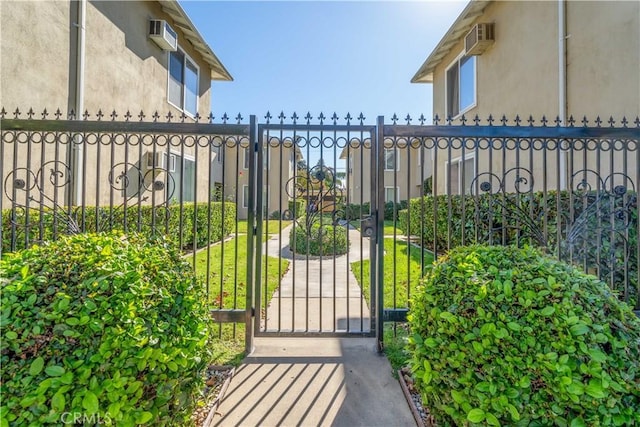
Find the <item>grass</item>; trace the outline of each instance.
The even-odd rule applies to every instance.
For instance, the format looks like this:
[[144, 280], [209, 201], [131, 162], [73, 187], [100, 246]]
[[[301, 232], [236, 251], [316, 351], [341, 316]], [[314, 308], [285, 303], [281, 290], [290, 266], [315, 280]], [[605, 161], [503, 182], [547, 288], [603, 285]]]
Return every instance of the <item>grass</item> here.
[[[244, 309], [246, 305], [247, 235], [241, 235], [236, 238], [223, 243], [211, 246], [209, 261], [207, 257], [207, 250], [202, 251], [196, 255], [195, 266], [196, 275], [206, 284], [207, 280], [207, 260], [209, 266], [208, 283], [207, 287], [208, 302], [212, 308], [234, 309]], [[245, 328], [244, 324], [224, 324], [215, 326], [215, 333], [219, 338], [213, 346], [214, 358], [214, 363], [221, 364], [239, 364], [244, 354], [244, 336]], [[264, 272], [266, 262], [267, 282], [267, 294], [270, 298], [278, 287], [280, 282], [279, 265], [283, 276], [289, 266], [289, 260], [263, 256], [262, 264]]]
[[[396, 241], [392, 238], [384, 238], [385, 249], [383, 278], [384, 288], [384, 294], [383, 299], [385, 308], [408, 308], [408, 296], [413, 294], [423, 275], [421, 271], [421, 259], [423, 256], [425, 269], [430, 267], [433, 261], [432, 253], [411, 245], [407, 253], [407, 243], [402, 241]], [[351, 268], [361, 287], [368, 304], [370, 304], [369, 298], [370, 292], [369, 274], [370, 260], [365, 260], [352, 263]], [[394, 286], [394, 276], [395, 278], [395, 289]]]
[[392, 367], [393, 376], [397, 378], [397, 371], [406, 366], [410, 356], [406, 348], [409, 334], [408, 329], [408, 324], [404, 323], [405, 324], [386, 323], [384, 327], [384, 352]]
[[[413, 295], [423, 275], [421, 271], [421, 265], [425, 265], [425, 270], [430, 267], [434, 259], [430, 252], [411, 245], [407, 252], [407, 243], [402, 241], [396, 241], [392, 238], [384, 238], [385, 249], [383, 279], [384, 287], [384, 308], [393, 308], [395, 300], [395, 308], [408, 308], [408, 294]], [[393, 376], [397, 378], [397, 371], [406, 365], [410, 357], [406, 347], [409, 334], [407, 323], [384, 323], [384, 352], [392, 367]], [[364, 296], [369, 304], [370, 289], [369, 276], [370, 260], [365, 260], [352, 263], [351, 268], [363, 291]], [[396, 280], [395, 295], [394, 294], [394, 272]], [[364, 272], [361, 283], [361, 272]], [[406, 291], [409, 284], [410, 292]]]
[[[279, 223], [282, 223], [282, 230], [293, 222], [289, 220], [265, 220], [263, 223], [263, 229], [265, 233], [270, 235], [274, 234], [278, 234], [280, 228]], [[238, 220], [238, 233], [248, 233], [247, 222], [246, 220]], [[235, 227], [233, 231], [235, 233]]]
[[399, 236], [404, 235], [404, 231], [397, 227], [398, 223], [394, 228], [394, 221], [390, 220], [385, 220], [384, 223], [384, 227], [383, 234], [384, 236], [401, 235]]
[[[390, 220], [384, 220], [383, 236], [393, 236], [394, 234], [398, 236], [403, 236], [404, 232], [398, 226], [394, 227], [394, 221]], [[361, 222], [357, 220], [350, 220], [350, 225], [359, 230], [361, 226]]]

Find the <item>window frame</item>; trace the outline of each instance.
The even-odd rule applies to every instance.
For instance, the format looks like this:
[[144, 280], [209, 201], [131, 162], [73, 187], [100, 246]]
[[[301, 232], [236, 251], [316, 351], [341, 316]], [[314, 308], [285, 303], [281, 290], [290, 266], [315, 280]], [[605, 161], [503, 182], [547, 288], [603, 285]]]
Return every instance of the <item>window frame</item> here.
[[[445, 108], [446, 118], [451, 116], [451, 119], [456, 119], [477, 106], [477, 74], [478, 61], [476, 55], [465, 55], [465, 51], [462, 51], [445, 69], [444, 75], [445, 83]], [[460, 101], [461, 91], [460, 78], [461, 80], [460, 63], [465, 56], [474, 61], [473, 68], [473, 100], [470, 105], [466, 106], [465, 108], [461, 108]], [[448, 76], [449, 72], [455, 65], [457, 68], [458, 102], [458, 110], [457, 114], [449, 114], [449, 109], [451, 101], [449, 98], [449, 90], [450, 82]]]
[[396, 186], [395, 189], [395, 200], [388, 200], [387, 197], [387, 190], [393, 190], [395, 186], [385, 186], [384, 189], [384, 196], [385, 204], [388, 203], [399, 203], [400, 199], [400, 186]]
[[450, 169], [450, 165], [454, 163], [458, 165], [458, 175], [457, 179], [458, 185], [458, 193], [453, 192], [450, 194], [465, 195], [471, 195], [471, 188], [468, 192], [464, 192], [467, 190], [461, 185], [462, 175], [462, 170], [466, 162], [472, 160], [473, 170], [471, 181], [477, 177], [477, 172], [475, 158], [475, 153], [465, 154], [464, 158], [461, 156], [451, 159], [451, 161], [445, 161], [445, 195], [449, 186], [449, 178], [451, 174]]
[[242, 167], [244, 170], [248, 170], [250, 165], [250, 150], [251, 146], [249, 145], [245, 146], [241, 146], [243, 150], [243, 156]]
[[[248, 209], [249, 208], [248, 204], [249, 200], [249, 186], [247, 185], [243, 185], [242, 188], [242, 206], [244, 209]], [[247, 195], [245, 201], [245, 190]], [[246, 205], [245, 203], [246, 200]]]
[[[384, 148], [383, 168], [385, 172], [398, 172], [400, 171], [400, 167], [399, 150], [397, 147], [391, 147], [389, 148]], [[388, 168], [387, 165], [387, 161], [386, 152], [389, 151], [393, 151], [394, 153], [394, 167], [392, 168]]]
[[[167, 51], [167, 102], [174, 107], [181, 111], [190, 118], [194, 118], [198, 112], [199, 102], [200, 98], [199, 94], [200, 86], [200, 68], [196, 61], [187, 54], [185, 50], [178, 46], [177, 51]], [[171, 73], [171, 55], [176, 52], [178, 52], [183, 55], [182, 68], [182, 77], [183, 81], [181, 82], [182, 92], [181, 106], [175, 104], [170, 98], [170, 87], [172, 78]], [[187, 93], [186, 88], [186, 84], [187, 60], [196, 70], [196, 99], [195, 112], [191, 112], [186, 109], [186, 99]]]

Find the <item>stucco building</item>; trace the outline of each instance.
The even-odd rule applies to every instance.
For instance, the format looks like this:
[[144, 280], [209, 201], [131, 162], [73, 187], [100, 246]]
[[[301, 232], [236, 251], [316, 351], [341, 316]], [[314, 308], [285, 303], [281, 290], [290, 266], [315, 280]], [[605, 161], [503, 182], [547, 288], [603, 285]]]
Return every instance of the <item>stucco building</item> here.
[[[578, 1], [499, 1], [473, 0], [466, 7], [412, 78], [413, 83], [428, 83], [433, 85], [433, 111], [443, 125], [447, 117], [458, 123], [463, 114], [470, 122], [477, 114], [484, 123], [491, 114], [498, 124], [504, 114], [511, 125], [518, 114], [524, 126], [531, 115], [539, 126], [543, 115], [553, 127], [557, 117], [565, 126], [572, 116], [577, 126], [582, 126], [582, 119], [586, 116], [593, 127], [598, 116], [606, 127], [611, 116], [618, 127], [624, 116], [631, 124], [640, 112], [640, 2]], [[538, 152], [521, 161], [531, 166], [534, 178], [547, 174], [547, 188], [565, 188], [570, 185], [571, 171], [586, 168], [599, 168], [604, 176], [614, 171], [607, 165], [614, 163], [619, 171], [625, 170], [634, 175], [638, 166], [636, 158], [623, 158], [622, 152], [614, 153], [615, 161], [603, 160], [596, 166], [595, 154], [573, 160], [564, 150], [560, 154], [558, 174], [543, 168], [542, 153]], [[489, 160], [485, 149], [478, 159], [474, 159], [475, 153], [468, 151], [463, 158], [460, 152], [438, 156], [438, 164], [434, 166], [438, 174], [438, 193], [449, 191], [462, 192], [476, 174], [489, 170]], [[504, 170], [516, 166], [515, 156], [507, 155]], [[463, 167], [467, 170], [465, 182], [460, 182]], [[536, 188], [540, 188], [543, 179], [537, 179]], [[504, 167], [496, 164], [494, 170]]]
[[[383, 173], [382, 173], [384, 197], [385, 202], [399, 202], [423, 195], [423, 182], [431, 176], [430, 150], [420, 146], [419, 141], [415, 140], [410, 141], [406, 138], [387, 138], [385, 142], [385, 147], [383, 155]], [[372, 177], [370, 139], [361, 140], [354, 140], [341, 151], [340, 158], [346, 165], [346, 187], [349, 203], [358, 205], [370, 202], [371, 198]]]

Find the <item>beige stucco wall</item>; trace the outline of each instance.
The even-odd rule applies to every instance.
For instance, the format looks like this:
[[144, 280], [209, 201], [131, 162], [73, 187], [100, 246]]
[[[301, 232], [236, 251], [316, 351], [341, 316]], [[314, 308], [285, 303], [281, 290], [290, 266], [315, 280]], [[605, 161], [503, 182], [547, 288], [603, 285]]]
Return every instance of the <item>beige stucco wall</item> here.
[[[168, 53], [159, 48], [147, 35], [149, 19], [166, 19], [178, 34], [179, 45], [199, 66], [200, 72], [198, 109], [203, 116], [208, 115], [210, 108], [210, 68], [185, 40], [181, 31], [163, 11], [157, 2], [145, 1], [93, 1], [87, 3], [86, 17], [85, 84], [85, 107], [94, 117], [99, 109], [108, 114], [115, 109], [121, 119], [128, 109], [136, 116], [142, 109], [149, 120], [155, 110], [164, 115], [170, 111], [175, 115], [181, 112], [167, 102], [168, 70]], [[1, 43], [2, 65], [0, 103], [12, 109], [18, 107], [25, 111], [31, 106], [38, 114], [45, 108], [52, 112], [59, 108], [66, 113], [73, 105], [75, 68], [75, 5], [68, 1], [33, 2], [29, 1], [1, 1]]]
[[[292, 184], [290, 180], [293, 176], [295, 165], [291, 163], [293, 148], [286, 144], [282, 144], [278, 141], [272, 140], [271, 145], [263, 154], [263, 165], [258, 168], [263, 174], [263, 205], [267, 216], [279, 211], [284, 211], [288, 209], [288, 202], [292, 197]], [[244, 153], [249, 142], [243, 139], [240, 144], [240, 149], [234, 144], [226, 149], [225, 157], [224, 178], [225, 198], [237, 203], [238, 219], [246, 219], [248, 215], [248, 208], [244, 206], [243, 193], [245, 187], [248, 192], [249, 180], [249, 169], [244, 167]]]
[[[495, 26], [495, 44], [476, 58], [477, 76], [476, 106], [464, 113], [468, 120], [478, 114], [483, 123], [491, 113], [496, 120], [505, 114], [512, 124], [516, 114], [526, 120], [531, 114], [539, 126], [543, 114], [551, 124], [559, 113], [558, 98], [558, 6], [556, 2], [492, 2], [475, 22], [493, 22]], [[567, 116], [573, 116], [579, 120], [585, 115], [593, 122], [598, 115], [604, 118], [614, 117], [618, 123], [625, 115], [631, 123], [640, 112], [640, 2], [592, 2], [568, 1], [566, 14], [567, 48]], [[486, 149], [478, 152], [478, 173], [491, 172], [500, 175], [511, 168], [521, 166], [533, 171], [534, 189], [558, 188], [558, 152], [550, 151], [545, 158], [541, 151], [521, 149], [518, 157], [513, 150], [508, 150], [504, 160], [501, 152], [495, 150], [491, 159]], [[434, 72], [433, 95], [433, 113], [445, 118], [445, 71], [464, 49], [462, 39], [441, 62]], [[586, 167], [600, 170], [602, 176], [611, 173], [610, 153], [601, 154], [598, 166], [595, 152], [588, 152], [586, 161], [576, 154], [573, 161], [567, 156], [567, 173]], [[460, 150], [440, 150], [436, 158], [436, 191], [441, 194], [447, 193], [446, 162], [461, 155]], [[614, 171], [628, 170], [632, 176], [637, 168], [637, 160], [629, 159], [623, 165], [621, 153], [614, 153]], [[514, 185], [507, 185], [508, 190], [513, 191]]]
[[[99, 109], [105, 114], [104, 120], [110, 120], [111, 111], [117, 111], [117, 120], [123, 120], [128, 110], [136, 121], [141, 110], [146, 114], [145, 120], [150, 121], [154, 112], [161, 114], [159, 121], [165, 121], [167, 112], [171, 112], [177, 122], [181, 111], [167, 102], [168, 78], [168, 53], [159, 48], [147, 35], [149, 19], [166, 19], [178, 34], [179, 46], [199, 67], [199, 93], [198, 112], [206, 117], [210, 110], [210, 68], [185, 39], [180, 29], [162, 10], [157, 1], [87, 2], [86, 17], [84, 109], [90, 112], [89, 120], [95, 120]], [[25, 113], [30, 107], [36, 111], [38, 120], [44, 108], [50, 112], [49, 119], [54, 118], [53, 113], [58, 107], [65, 115], [75, 104], [76, 5], [69, 1], [1, 1], [0, 6], [0, 52], [2, 58], [0, 80], [0, 105], [11, 111], [18, 107]], [[120, 173], [118, 163], [127, 162], [127, 173], [135, 175], [137, 167], [145, 175], [146, 153], [153, 150], [151, 145], [133, 146], [125, 139], [120, 139], [114, 150], [108, 145], [83, 144], [86, 162], [80, 196], [87, 205], [119, 205], [125, 201], [124, 193], [110, 186], [109, 173], [116, 170]], [[58, 159], [68, 164], [67, 155], [68, 144], [55, 144], [31, 144], [31, 157], [27, 159], [27, 144], [19, 144], [14, 160], [13, 146], [7, 146], [3, 162], [4, 178], [12, 169], [22, 167], [37, 172], [42, 163]], [[197, 158], [198, 180], [196, 199], [200, 201], [208, 200], [209, 149], [189, 146], [184, 149], [185, 157]], [[218, 162], [214, 162], [211, 175], [214, 179], [220, 175]], [[178, 140], [174, 139], [172, 150], [181, 153]], [[3, 207], [9, 207], [9, 201], [3, 193]], [[158, 145], [157, 150], [166, 152], [166, 146]], [[150, 198], [143, 203], [151, 203]]]
[[69, 52], [71, 39], [70, 2], [66, 1], [33, 2], [27, 1], [7, 1], [3, 0], [0, 4], [0, 105], [10, 112], [18, 107], [25, 112], [31, 107], [39, 114], [45, 107], [54, 112], [57, 107], [66, 112], [69, 105], [69, 95], [70, 73]]
[[[419, 162], [420, 150], [418, 140], [408, 146], [406, 140], [402, 138], [394, 139], [390, 138], [384, 143], [388, 148], [397, 147], [397, 161], [395, 170], [383, 170], [383, 187], [396, 187], [399, 192], [397, 201], [407, 200], [411, 198], [419, 197], [422, 193], [422, 181], [431, 175], [430, 162]], [[368, 139], [363, 149], [360, 141], [352, 141], [350, 148], [342, 151], [341, 157], [347, 164], [347, 184], [348, 203], [355, 204], [369, 203], [371, 199], [372, 172], [371, 163], [371, 151], [368, 147]], [[429, 159], [429, 150], [423, 147], [424, 159]]]

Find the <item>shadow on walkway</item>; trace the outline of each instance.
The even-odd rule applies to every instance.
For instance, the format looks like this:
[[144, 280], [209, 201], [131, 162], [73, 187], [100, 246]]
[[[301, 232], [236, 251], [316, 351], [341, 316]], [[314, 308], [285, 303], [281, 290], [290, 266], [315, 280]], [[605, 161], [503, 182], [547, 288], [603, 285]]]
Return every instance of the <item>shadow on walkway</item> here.
[[214, 425], [225, 426], [416, 426], [397, 380], [392, 377], [390, 364], [384, 356], [377, 353], [375, 338], [258, 338], [255, 352], [245, 359], [236, 374], [214, 420]]

